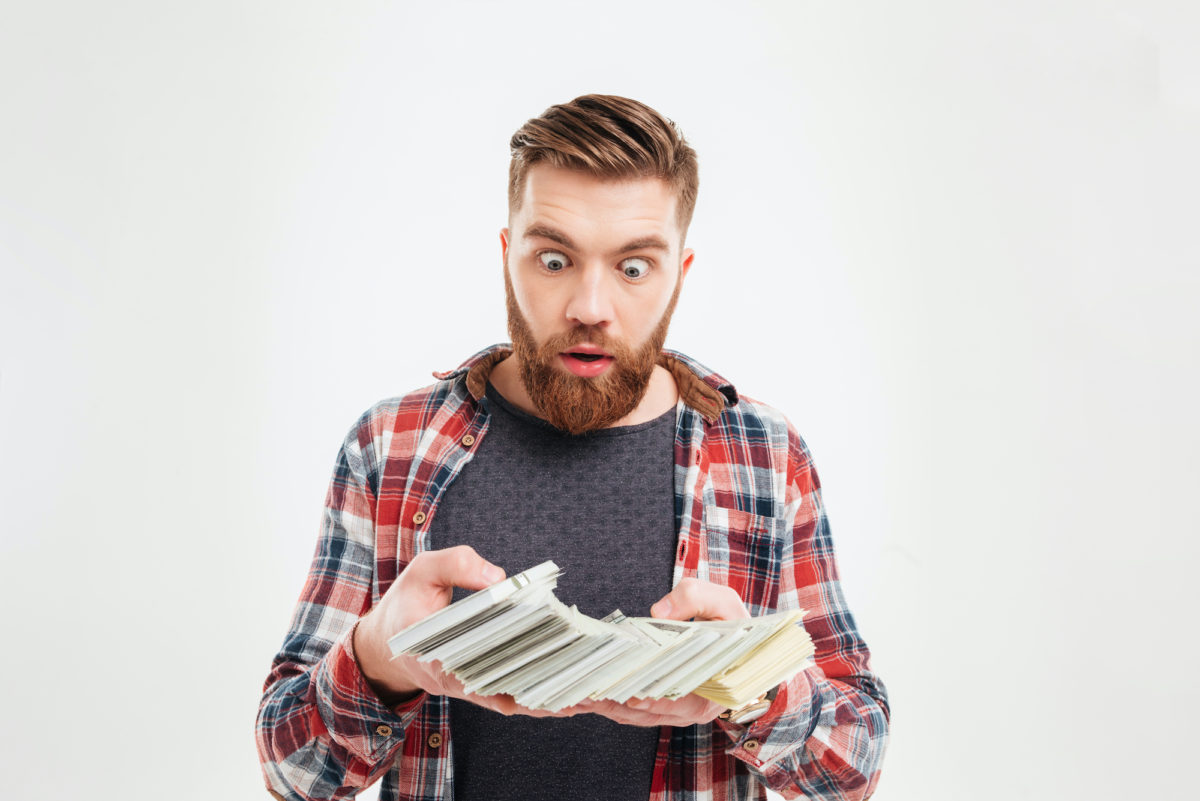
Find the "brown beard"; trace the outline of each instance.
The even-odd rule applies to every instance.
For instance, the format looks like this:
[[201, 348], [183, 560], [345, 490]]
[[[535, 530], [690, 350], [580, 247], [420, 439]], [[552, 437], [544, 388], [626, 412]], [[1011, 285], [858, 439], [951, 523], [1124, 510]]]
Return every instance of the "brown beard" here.
[[[647, 340], [635, 350], [624, 342], [610, 337], [600, 328], [593, 326], [578, 326], [566, 333], [555, 335], [539, 346], [517, 303], [507, 267], [504, 272], [509, 335], [512, 341], [520, 379], [540, 415], [557, 428], [575, 435], [609, 427], [636, 409], [646, 392], [653, 370], [659, 359], [682, 282], [678, 280], [666, 310]], [[586, 378], [569, 373], [557, 365], [558, 356], [572, 346], [586, 341], [603, 349], [615, 359], [609, 369], [599, 376]]]

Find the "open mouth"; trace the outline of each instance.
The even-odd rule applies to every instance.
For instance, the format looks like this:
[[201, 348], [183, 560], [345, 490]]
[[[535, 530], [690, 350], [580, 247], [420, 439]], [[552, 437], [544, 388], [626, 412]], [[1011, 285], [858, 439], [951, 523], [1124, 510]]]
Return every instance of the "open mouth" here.
[[578, 350], [571, 350], [565, 351], [560, 354], [563, 366], [570, 372], [582, 378], [595, 378], [607, 372], [614, 362], [614, 358], [610, 355], [593, 346], [587, 345]]

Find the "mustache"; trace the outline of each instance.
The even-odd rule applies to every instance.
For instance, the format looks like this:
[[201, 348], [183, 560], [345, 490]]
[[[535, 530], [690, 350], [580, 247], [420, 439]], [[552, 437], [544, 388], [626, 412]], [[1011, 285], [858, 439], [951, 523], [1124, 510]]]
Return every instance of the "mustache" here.
[[605, 333], [601, 327], [586, 325], [580, 325], [566, 332], [553, 335], [538, 347], [539, 353], [552, 356], [562, 352], [575, 345], [587, 343], [600, 347], [619, 360], [631, 358], [633, 350], [624, 342]]

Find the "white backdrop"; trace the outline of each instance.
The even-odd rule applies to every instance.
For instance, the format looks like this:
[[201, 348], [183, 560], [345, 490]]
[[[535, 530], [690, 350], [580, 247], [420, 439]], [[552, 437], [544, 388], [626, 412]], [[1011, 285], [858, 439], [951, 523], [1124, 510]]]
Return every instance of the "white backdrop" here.
[[702, 189], [689, 244], [698, 251], [668, 343], [719, 369], [747, 393], [784, 409], [807, 438], [820, 468], [849, 598], [892, 695], [894, 730], [878, 800], [1178, 798], [1195, 745], [1197, 649], [1187, 634], [1197, 603], [1198, 378], [1200, 62], [1194, 2], [643, 3], [5, 3], [0, 16], [0, 577], [6, 698], [0, 724], [0, 796], [25, 799], [264, 798], [251, 734], [261, 685], [304, 577], [337, 444], [358, 414], [376, 400], [411, 389], [504, 334], [498, 230], [504, 223], [508, 136], [547, 106], [593, 90], [639, 97], [679, 122], [700, 153]]

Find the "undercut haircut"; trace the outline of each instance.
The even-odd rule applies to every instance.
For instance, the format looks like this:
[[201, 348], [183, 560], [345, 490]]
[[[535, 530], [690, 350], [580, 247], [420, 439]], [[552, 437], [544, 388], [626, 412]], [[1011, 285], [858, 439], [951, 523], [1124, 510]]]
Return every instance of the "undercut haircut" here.
[[528, 169], [540, 163], [583, 172], [602, 179], [660, 178], [677, 194], [677, 216], [681, 235], [685, 235], [691, 220], [698, 191], [698, 167], [696, 154], [674, 123], [643, 103], [619, 96], [590, 94], [578, 97], [568, 103], [551, 106], [540, 116], [529, 120], [511, 137], [508, 197], [510, 216], [520, 208]]

